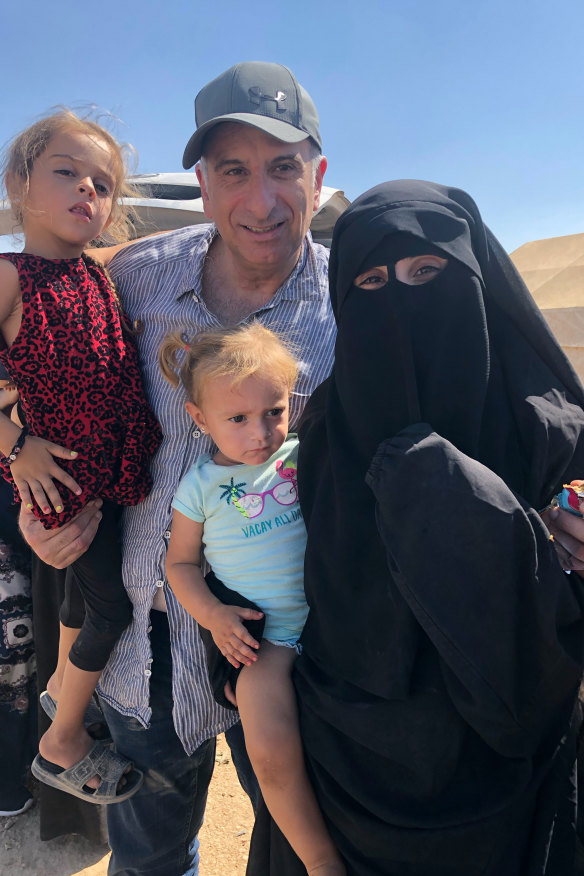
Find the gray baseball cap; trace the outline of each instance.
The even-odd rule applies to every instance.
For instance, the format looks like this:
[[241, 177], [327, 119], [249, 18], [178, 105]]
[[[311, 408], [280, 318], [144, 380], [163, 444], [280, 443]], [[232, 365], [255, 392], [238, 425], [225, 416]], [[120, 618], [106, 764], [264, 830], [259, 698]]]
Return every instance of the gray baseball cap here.
[[204, 138], [216, 124], [227, 121], [242, 123], [257, 128], [286, 143], [293, 143], [309, 138], [321, 149], [322, 145], [319, 129], [318, 115], [313, 101], [288, 68], [279, 64], [266, 62], [242, 62], [232, 67], [205, 86], [197, 95], [195, 101], [195, 113], [197, 129], [187, 144], [183, 158], [183, 167], [187, 169], [193, 166], [201, 157]]

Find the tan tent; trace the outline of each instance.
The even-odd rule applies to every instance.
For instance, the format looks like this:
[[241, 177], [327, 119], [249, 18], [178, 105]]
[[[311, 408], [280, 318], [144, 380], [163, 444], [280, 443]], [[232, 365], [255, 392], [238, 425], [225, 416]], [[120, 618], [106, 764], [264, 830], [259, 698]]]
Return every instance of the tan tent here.
[[555, 335], [584, 384], [584, 233], [530, 242], [520, 247], [511, 254], [512, 259]]

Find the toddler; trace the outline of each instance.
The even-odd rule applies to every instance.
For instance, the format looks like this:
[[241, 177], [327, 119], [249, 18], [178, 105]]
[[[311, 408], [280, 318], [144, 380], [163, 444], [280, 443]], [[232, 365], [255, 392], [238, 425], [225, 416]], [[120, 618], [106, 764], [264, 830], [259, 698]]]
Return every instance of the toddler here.
[[[297, 438], [288, 434], [289, 397], [298, 374], [295, 359], [274, 334], [257, 323], [236, 328], [200, 333], [187, 348], [179, 335], [168, 336], [160, 351], [162, 373], [177, 387], [178, 353], [187, 352], [179, 374], [188, 397], [185, 407], [201, 432], [207, 432], [218, 448], [213, 456], [203, 454], [181, 481], [173, 503], [174, 512], [167, 561], [168, 581], [180, 602], [202, 627], [209, 629], [218, 648], [233, 668], [243, 667], [237, 681], [237, 697], [247, 748], [268, 808], [311, 876], [344, 876], [345, 870], [329, 835], [305, 771], [291, 673], [299, 638], [308, 612], [303, 589], [303, 563], [306, 534], [298, 502], [296, 480]], [[206, 559], [221, 582], [256, 603], [261, 611], [221, 603], [207, 586], [201, 569], [203, 544]], [[251, 636], [242, 621], [258, 619], [264, 614], [265, 626], [261, 643]]]

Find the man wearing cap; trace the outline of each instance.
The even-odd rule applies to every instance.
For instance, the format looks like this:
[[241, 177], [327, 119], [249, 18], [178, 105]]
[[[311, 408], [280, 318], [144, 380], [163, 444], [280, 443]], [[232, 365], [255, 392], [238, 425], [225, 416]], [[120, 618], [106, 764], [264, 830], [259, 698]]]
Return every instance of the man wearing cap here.
[[[328, 295], [327, 275], [328, 251], [310, 240], [309, 225], [318, 203], [327, 160], [322, 156], [317, 112], [311, 99], [287, 68], [273, 63], [249, 62], [234, 66], [202, 89], [195, 102], [197, 128], [185, 149], [184, 168], [196, 165], [205, 211], [214, 224], [194, 226], [93, 254], [107, 262], [137, 336], [147, 393], [164, 431], [164, 441], [153, 463], [154, 490], [142, 504], [124, 511], [124, 580], [134, 607], [134, 621], [120, 640], [99, 684], [103, 707], [116, 747], [147, 773], [143, 787], [128, 801], [107, 807], [111, 850], [110, 875], [179, 876], [198, 873], [196, 835], [202, 822], [207, 791], [214, 764], [215, 736], [235, 724], [235, 714], [220, 707], [211, 696], [203, 647], [195, 624], [166, 585], [164, 570], [173, 495], [180, 479], [201, 453], [212, 450], [208, 436], [198, 436], [184, 408], [184, 398], [163, 379], [156, 360], [161, 341], [169, 331], [180, 330], [189, 339], [199, 330], [256, 319], [294, 343], [302, 367], [291, 402], [290, 425], [294, 430], [307, 398], [331, 371], [335, 330]], [[92, 502], [75, 522], [46, 535], [26, 514], [22, 525], [33, 547], [45, 561], [64, 567], [85, 549], [96, 531], [98, 511]]]

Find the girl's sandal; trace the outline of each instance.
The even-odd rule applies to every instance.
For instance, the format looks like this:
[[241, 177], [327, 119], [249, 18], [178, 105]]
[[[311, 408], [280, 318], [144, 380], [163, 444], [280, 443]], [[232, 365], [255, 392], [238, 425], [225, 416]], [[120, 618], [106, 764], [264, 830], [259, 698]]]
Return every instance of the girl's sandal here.
[[[134, 794], [142, 784], [144, 776], [142, 772], [134, 767], [131, 761], [107, 748], [101, 742], [95, 742], [86, 756], [67, 770], [48, 761], [39, 754], [35, 758], [31, 766], [32, 773], [39, 781], [91, 803], [98, 804], [112, 804], [126, 800]], [[97, 789], [87, 787], [86, 782], [97, 775], [101, 779]], [[125, 779], [122, 787], [118, 787], [121, 779]]]

